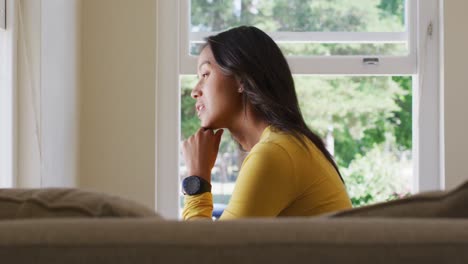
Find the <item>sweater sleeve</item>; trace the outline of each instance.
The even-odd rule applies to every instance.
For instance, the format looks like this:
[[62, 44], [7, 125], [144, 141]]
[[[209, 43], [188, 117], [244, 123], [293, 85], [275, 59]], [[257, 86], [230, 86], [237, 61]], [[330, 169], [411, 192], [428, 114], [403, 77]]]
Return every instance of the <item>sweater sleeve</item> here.
[[261, 143], [259, 147], [248, 155], [243, 164], [237, 179], [235, 188], [228, 205], [220, 219], [224, 220], [249, 217], [267, 217], [278, 216], [284, 208], [288, 206], [294, 198], [295, 190], [297, 181], [295, 179], [293, 163], [288, 152], [278, 145], [270, 143]]
[[[296, 176], [294, 172], [293, 164], [289, 155], [283, 148], [275, 144], [264, 143], [260, 143], [261, 145], [253, 152], [248, 155], [245, 159], [237, 179], [235, 187], [229, 203], [219, 220], [226, 220], [239, 218], [256, 217], [271, 217], [278, 216], [281, 211], [288, 206], [290, 202], [294, 199], [296, 184]], [[183, 220], [212, 219], [213, 201], [211, 192], [193, 196], [185, 196], [183, 215]]]
[[213, 202], [213, 198], [211, 192], [207, 192], [202, 194], [191, 196], [185, 194], [184, 201], [184, 207], [182, 215], [184, 220], [188, 220], [207, 219], [212, 220]]

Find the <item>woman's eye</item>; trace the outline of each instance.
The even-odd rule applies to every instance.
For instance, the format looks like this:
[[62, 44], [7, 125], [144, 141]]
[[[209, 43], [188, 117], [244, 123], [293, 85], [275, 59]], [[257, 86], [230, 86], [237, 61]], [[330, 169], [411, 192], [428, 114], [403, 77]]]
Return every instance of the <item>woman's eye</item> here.
[[208, 76], [208, 73], [205, 73], [201, 75], [203, 79], [204, 78]]

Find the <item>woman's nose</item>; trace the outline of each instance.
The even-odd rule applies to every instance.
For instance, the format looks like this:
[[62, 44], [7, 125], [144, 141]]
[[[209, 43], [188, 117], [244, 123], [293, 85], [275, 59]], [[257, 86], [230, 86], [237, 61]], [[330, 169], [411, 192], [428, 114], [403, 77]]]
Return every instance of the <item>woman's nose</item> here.
[[198, 84], [192, 89], [191, 96], [192, 98], [197, 99], [200, 95], [201, 97], [201, 89], [200, 91], [199, 86]]

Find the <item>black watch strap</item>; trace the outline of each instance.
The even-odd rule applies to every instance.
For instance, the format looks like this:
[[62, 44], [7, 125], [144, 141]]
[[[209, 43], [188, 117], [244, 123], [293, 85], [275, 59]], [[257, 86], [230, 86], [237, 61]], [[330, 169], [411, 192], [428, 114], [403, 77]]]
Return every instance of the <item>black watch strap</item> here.
[[201, 177], [194, 175], [193, 175], [184, 179], [182, 185], [182, 189], [184, 194], [187, 195], [196, 195], [201, 194], [207, 192], [211, 192], [212, 187], [210, 183]]

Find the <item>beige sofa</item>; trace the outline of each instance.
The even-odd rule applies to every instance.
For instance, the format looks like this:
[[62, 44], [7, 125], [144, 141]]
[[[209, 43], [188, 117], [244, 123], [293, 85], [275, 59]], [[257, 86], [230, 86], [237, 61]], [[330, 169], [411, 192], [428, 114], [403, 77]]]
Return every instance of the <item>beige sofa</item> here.
[[41, 190], [0, 190], [0, 245], [0, 263], [219, 263], [407, 263], [468, 263], [468, 183], [450, 192], [435, 192], [418, 195], [397, 201], [310, 218], [251, 219], [221, 222], [197, 221], [190, 222], [168, 221], [159, 217], [150, 210], [129, 201], [109, 196], [76, 190], [51, 189]]

